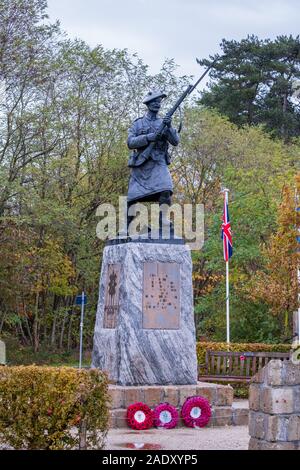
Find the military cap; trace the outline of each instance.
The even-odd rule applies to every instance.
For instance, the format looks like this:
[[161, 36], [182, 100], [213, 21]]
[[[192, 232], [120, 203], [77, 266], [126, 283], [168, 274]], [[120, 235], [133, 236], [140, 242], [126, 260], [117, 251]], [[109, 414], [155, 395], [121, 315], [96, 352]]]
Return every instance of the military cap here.
[[143, 104], [146, 104], [155, 99], [159, 97], [165, 98], [167, 95], [163, 92], [159, 90], [151, 90], [153, 91], [149, 91], [145, 97], [144, 96]]

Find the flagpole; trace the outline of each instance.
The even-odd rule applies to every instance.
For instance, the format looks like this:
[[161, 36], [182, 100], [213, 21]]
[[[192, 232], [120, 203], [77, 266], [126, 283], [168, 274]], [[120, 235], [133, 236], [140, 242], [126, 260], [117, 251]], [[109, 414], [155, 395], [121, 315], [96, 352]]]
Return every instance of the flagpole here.
[[227, 261], [226, 264], [226, 326], [227, 324], [226, 333], [226, 339], [228, 346], [230, 342], [230, 325], [229, 306], [229, 261]]
[[[298, 263], [297, 270], [297, 276], [298, 296], [298, 315], [297, 322], [298, 336], [297, 338], [298, 346], [300, 346], [300, 266]], [[296, 237], [297, 242], [300, 243], [300, 228], [297, 224], [297, 218], [298, 210], [300, 214], [300, 196], [297, 192], [297, 188], [295, 188], [295, 192], [296, 218], [296, 228], [298, 232], [298, 233]], [[297, 248], [297, 253], [299, 249], [300, 248]]]
[[[230, 343], [230, 317], [229, 296], [229, 261], [230, 260], [226, 261], [226, 340], [228, 347]], [[227, 207], [228, 203], [228, 194], [229, 190], [225, 188], [224, 190], [225, 204]]]

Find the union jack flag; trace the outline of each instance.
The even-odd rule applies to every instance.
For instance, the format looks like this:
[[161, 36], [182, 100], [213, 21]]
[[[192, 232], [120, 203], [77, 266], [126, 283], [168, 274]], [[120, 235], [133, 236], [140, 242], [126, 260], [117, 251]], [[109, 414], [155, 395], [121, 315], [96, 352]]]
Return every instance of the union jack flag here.
[[224, 207], [222, 219], [223, 220], [221, 237], [223, 241], [223, 250], [224, 260], [227, 262], [232, 255], [233, 252], [232, 243], [231, 227], [230, 222], [228, 207], [228, 203], [226, 201], [226, 194], [224, 194]]

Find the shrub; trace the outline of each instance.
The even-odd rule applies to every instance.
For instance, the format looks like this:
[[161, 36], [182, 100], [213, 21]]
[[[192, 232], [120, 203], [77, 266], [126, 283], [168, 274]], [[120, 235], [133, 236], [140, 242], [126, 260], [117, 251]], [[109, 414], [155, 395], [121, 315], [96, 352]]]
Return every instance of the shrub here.
[[16, 449], [70, 449], [75, 447], [103, 448], [108, 426], [109, 413], [108, 404], [107, 376], [97, 369], [83, 370], [67, 367], [46, 367], [33, 365], [29, 366], [4, 367], [0, 369], [0, 437], [3, 441]]

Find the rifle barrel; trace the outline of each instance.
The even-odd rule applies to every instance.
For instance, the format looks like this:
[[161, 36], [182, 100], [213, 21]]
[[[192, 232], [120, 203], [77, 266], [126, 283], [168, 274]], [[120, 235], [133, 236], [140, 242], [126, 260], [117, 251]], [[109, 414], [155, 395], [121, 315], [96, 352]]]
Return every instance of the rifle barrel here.
[[192, 87], [189, 93], [189, 94], [193, 92], [193, 90], [197, 87], [200, 82], [205, 76], [213, 66], [214, 65], [216, 61], [214, 61], [205, 71], [198, 80]]

